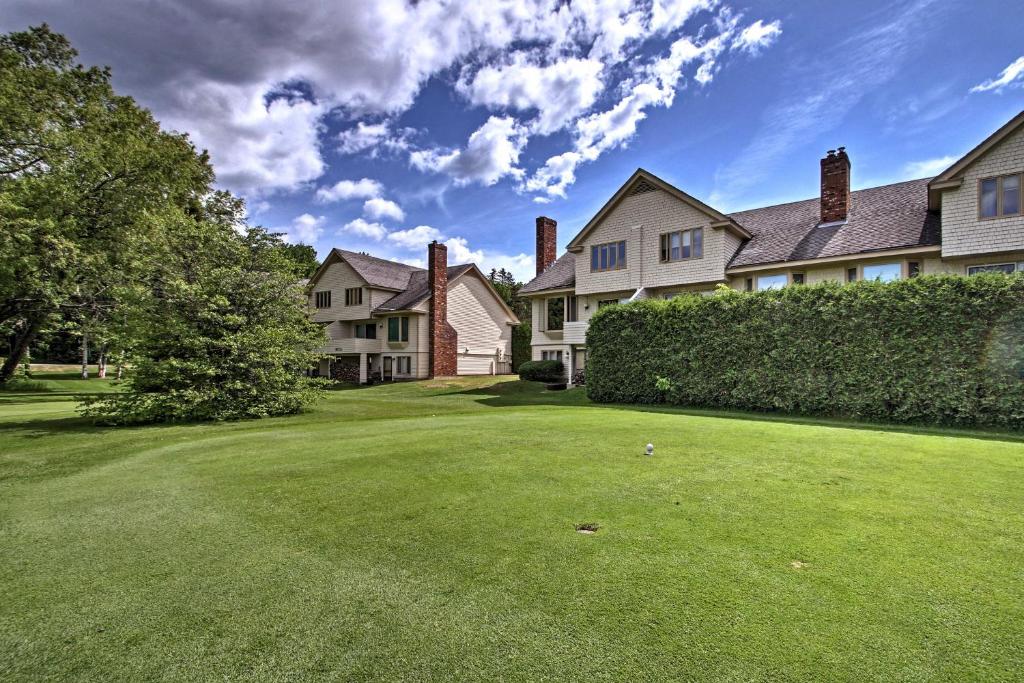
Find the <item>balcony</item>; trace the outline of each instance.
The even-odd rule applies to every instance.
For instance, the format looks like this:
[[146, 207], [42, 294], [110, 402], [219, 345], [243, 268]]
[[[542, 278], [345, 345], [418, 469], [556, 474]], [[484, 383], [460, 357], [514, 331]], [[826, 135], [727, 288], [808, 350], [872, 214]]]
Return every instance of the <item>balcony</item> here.
[[563, 343], [575, 345], [582, 345], [586, 343], [586, 333], [589, 322], [565, 322], [563, 325]]
[[317, 350], [321, 353], [328, 354], [352, 354], [369, 353], [373, 354], [380, 353], [382, 349], [382, 341], [378, 339], [352, 338], [330, 339], [328, 344]]

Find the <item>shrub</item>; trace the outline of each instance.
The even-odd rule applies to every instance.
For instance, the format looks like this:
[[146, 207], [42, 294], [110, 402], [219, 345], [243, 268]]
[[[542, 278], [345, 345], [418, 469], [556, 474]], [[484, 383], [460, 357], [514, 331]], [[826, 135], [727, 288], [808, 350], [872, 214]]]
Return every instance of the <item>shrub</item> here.
[[519, 368], [519, 374], [520, 378], [528, 381], [549, 382], [555, 382], [564, 381], [564, 367], [562, 362], [553, 360], [542, 360], [540, 361], [530, 361], [522, 363]]
[[757, 293], [721, 292], [711, 297], [685, 296], [666, 301], [651, 300], [604, 308], [592, 318], [588, 332], [587, 394], [599, 402], [668, 403], [731, 409], [790, 412], [921, 423], [1024, 427], [1024, 277], [996, 274], [971, 276], [929, 276], [889, 283], [870, 282], [794, 287]]

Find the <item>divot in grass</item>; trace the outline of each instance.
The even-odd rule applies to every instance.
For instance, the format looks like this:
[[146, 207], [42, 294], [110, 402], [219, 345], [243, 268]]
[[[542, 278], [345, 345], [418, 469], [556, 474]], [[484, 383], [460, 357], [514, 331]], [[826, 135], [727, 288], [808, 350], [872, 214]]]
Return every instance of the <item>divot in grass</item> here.
[[600, 527], [595, 523], [580, 523], [575, 525], [575, 529], [578, 533], [590, 535], [595, 533]]

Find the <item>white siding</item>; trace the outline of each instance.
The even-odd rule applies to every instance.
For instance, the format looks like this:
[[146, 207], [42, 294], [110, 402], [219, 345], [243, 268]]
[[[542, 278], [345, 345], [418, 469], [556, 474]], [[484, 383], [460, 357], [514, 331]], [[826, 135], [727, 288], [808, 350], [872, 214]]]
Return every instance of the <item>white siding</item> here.
[[[724, 230], [711, 228], [709, 216], [665, 192], [658, 190], [624, 198], [586, 238], [576, 259], [576, 291], [581, 294], [586, 294], [627, 290], [631, 292], [640, 287], [663, 287], [690, 284], [725, 281], [725, 267], [739, 246], [739, 239]], [[660, 235], [665, 232], [703, 227], [703, 258], [665, 263], [660, 263]], [[627, 269], [591, 273], [590, 246], [621, 240], [627, 241]]]
[[[328, 265], [318, 281], [314, 284], [310, 293], [309, 305], [313, 312], [313, 320], [317, 322], [338, 321], [353, 321], [369, 319], [372, 308], [393, 296], [393, 292], [369, 288], [361, 277], [345, 261], [336, 261]], [[345, 306], [345, 289], [363, 287], [363, 304], [356, 306]], [[316, 292], [331, 291], [331, 308], [316, 309]], [[343, 327], [336, 330], [339, 335], [351, 336], [351, 329]]]
[[494, 297], [489, 287], [471, 271], [449, 284], [447, 320], [457, 332], [458, 374], [491, 374], [494, 370], [494, 362], [499, 354], [503, 358], [511, 357], [511, 319], [504, 309]]
[[984, 178], [1020, 172], [1024, 171], [1024, 128], [1019, 128], [965, 170], [960, 188], [943, 192], [941, 209], [942, 219], [942, 257], [1024, 250], [1024, 213], [1017, 216], [979, 219], [979, 181]]

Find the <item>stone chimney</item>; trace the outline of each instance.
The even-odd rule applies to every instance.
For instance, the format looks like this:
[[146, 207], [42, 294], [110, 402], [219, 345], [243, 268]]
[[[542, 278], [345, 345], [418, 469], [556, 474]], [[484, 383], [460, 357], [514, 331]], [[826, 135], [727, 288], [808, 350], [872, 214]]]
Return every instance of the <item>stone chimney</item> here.
[[850, 203], [850, 172], [851, 164], [844, 147], [839, 147], [838, 151], [829, 149], [826, 157], [821, 159], [821, 191], [820, 200], [821, 222], [825, 223], [846, 220]]
[[455, 376], [457, 372], [457, 333], [447, 321], [447, 247], [435, 240], [428, 247], [428, 285], [431, 295], [429, 306], [428, 330], [429, 340], [429, 378]]
[[557, 224], [555, 220], [541, 215], [536, 220], [536, 275], [543, 273], [556, 259]]

